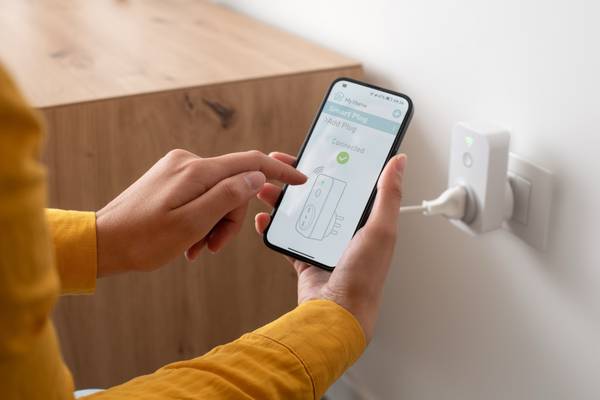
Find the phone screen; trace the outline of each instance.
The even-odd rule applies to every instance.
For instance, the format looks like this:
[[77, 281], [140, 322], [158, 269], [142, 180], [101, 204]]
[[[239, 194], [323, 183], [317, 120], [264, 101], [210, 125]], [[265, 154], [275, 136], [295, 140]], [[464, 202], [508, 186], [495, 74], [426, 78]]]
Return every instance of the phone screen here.
[[271, 222], [265, 234], [265, 241], [267, 245], [294, 257], [322, 267], [334, 268], [356, 231], [362, 224], [379, 176], [386, 162], [396, 152], [412, 113], [412, 107], [409, 97], [348, 79], [339, 79], [332, 84], [297, 161], [297, 168], [309, 177], [304, 185], [287, 187], [273, 213]]

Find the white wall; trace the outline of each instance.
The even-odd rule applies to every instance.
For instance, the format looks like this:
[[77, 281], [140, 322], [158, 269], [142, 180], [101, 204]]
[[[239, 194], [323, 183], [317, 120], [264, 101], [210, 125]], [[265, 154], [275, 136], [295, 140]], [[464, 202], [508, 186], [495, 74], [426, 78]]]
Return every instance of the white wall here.
[[456, 121], [478, 119], [494, 121], [512, 129], [512, 150], [556, 172], [557, 190], [554, 203], [550, 251], [539, 254], [503, 230], [472, 239], [441, 219], [413, 215], [402, 218], [395, 265], [388, 283], [378, 333], [362, 360], [352, 369], [352, 377], [376, 399], [600, 399], [600, 210], [596, 207], [600, 202], [600, 41], [600, 4], [594, 1], [518, 0], [491, 1], [472, 0], [268, 1], [225, 0], [230, 6], [363, 61], [369, 80], [404, 92], [412, 97], [417, 109], [402, 149], [409, 155], [404, 203], [416, 203], [435, 194], [445, 185], [450, 128]]

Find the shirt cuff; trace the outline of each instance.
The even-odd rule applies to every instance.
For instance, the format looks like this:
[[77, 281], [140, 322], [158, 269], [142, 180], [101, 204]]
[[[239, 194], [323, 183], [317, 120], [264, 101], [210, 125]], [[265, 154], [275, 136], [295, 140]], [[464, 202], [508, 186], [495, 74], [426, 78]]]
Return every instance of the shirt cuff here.
[[254, 333], [267, 337], [284, 346], [296, 356], [303, 365], [311, 379], [315, 399], [319, 399], [327, 389], [331, 385], [359, 358], [366, 346], [366, 341], [362, 327], [351, 313], [334, 302], [326, 300], [312, 300], [302, 304], [293, 311], [270, 323], [258, 329]]
[[60, 278], [62, 294], [80, 294], [93, 292], [95, 288], [97, 272], [96, 216], [94, 212], [69, 211], [53, 209], [46, 209], [46, 215], [54, 245], [56, 265]]

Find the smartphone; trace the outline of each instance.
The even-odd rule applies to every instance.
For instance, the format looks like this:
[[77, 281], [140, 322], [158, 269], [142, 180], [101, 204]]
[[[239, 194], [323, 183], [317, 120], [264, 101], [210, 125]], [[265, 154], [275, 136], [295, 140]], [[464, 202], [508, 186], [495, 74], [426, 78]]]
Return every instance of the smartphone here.
[[269, 248], [324, 269], [333, 270], [355, 233], [367, 220], [376, 191], [377, 181], [386, 163], [397, 151], [411, 119], [413, 111], [412, 101], [406, 95], [347, 78], [338, 78], [330, 86], [298, 155], [296, 167], [309, 177], [304, 185], [285, 187], [273, 210], [270, 223], [262, 237]]

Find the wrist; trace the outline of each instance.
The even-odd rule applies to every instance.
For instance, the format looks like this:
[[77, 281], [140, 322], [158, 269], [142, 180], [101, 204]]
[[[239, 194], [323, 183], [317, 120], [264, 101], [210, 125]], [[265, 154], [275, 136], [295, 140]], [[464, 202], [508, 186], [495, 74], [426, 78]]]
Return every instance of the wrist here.
[[350, 313], [357, 321], [361, 327], [367, 343], [371, 340], [374, 328], [371, 322], [373, 318], [370, 318], [369, 308], [366, 301], [361, 300], [359, 296], [352, 296], [347, 293], [342, 293], [333, 290], [327, 286], [324, 286], [321, 291], [319, 299], [323, 300], [327, 300], [335, 303]]
[[110, 220], [104, 210], [96, 211], [96, 230], [97, 252], [97, 277], [100, 278], [116, 274], [123, 271], [117, 266], [119, 266], [120, 253], [114, 246], [112, 238], [113, 235]]

